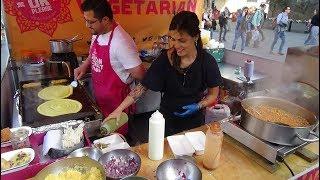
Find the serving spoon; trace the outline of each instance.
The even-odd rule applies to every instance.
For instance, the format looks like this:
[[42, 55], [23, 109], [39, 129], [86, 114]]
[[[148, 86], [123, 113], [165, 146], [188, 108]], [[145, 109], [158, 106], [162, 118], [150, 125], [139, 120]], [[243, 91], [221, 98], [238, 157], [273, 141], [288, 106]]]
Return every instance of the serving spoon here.
[[70, 84], [72, 87], [76, 88], [78, 85], [78, 83], [76, 79], [74, 79]]

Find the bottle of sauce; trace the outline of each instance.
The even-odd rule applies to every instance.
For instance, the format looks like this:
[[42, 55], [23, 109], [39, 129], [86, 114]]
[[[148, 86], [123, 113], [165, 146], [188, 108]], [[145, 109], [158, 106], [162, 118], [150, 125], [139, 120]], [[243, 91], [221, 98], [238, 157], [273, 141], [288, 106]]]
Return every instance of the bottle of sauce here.
[[165, 122], [165, 120], [162, 114], [158, 111], [155, 111], [151, 116], [149, 120], [149, 126], [148, 153], [148, 157], [152, 160], [158, 160], [162, 159], [163, 155], [164, 145]]
[[219, 122], [213, 122], [210, 128], [210, 125], [209, 128], [206, 133], [205, 150], [203, 160], [203, 164], [205, 168], [211, 170], [215, 169], [219, 166], [220, 160], [220, 155], [222, 146], [223, 138], [223, 133], [221, 129], [220, 124]]

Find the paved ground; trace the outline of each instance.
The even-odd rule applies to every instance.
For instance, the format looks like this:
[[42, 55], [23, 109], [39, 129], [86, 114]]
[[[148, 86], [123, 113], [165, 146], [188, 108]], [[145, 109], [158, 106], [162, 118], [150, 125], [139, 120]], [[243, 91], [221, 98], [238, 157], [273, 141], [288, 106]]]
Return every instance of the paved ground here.
[[[273, 30], [265, 29], [263, 29], [263, 30], [265, 36], [265, 40], [261, 43], [259, 48], [253, 48], [252, 45], [250, 47], [246, 47], [243, 53], [263, 57], [267, 59], [270, 59], [280, 61], [284, 61], [286, 56], [287, 55], [281, 55], [276, 54], [274, 55], [269, 53], [271, 48], [271, 44], [272, 44], [274, 38], [274, 34]], [[286, 54], [287, 48], [289, 47], [304, 46], [304, 43], [308, 35], [308, 34], [290, 32], [286, 32], [286, 42], [284, 46], [285, 54]], [[231, 30], [227, 32], [226, 37], [225, 48], [231, 50], [234, 37], [234, 31], [235, 23], [231, 23]], [[274, 48], [274, 52], [278, 52], [281, 40], [279, 39], [277, 44], [276, 44]], [[237, 46], [235, 50], [240, 52], [241, 40], [241, 38], [239, 38]], [[218, 30], [214, 32], [214, 39], [217, 40], [219, 39], [219, 28]]]

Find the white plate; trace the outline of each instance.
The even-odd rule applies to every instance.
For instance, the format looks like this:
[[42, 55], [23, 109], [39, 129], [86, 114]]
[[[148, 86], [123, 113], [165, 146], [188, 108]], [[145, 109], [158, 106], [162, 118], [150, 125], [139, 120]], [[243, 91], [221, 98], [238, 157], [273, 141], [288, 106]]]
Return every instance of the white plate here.
[[[16, 131], [20, 129], [24, 129], [28, 131], [28, 135], [29, 137], [32, 133], [32, 128], [28, 126], [20, 126], [22, 127], [12, 128], [10, 130], [12, 134], [15, 130]], [[1, 143], [1, 147], [6, 147], [11, 145], [11, 140]]]
[[195, 149], [195, 153], [196, 155], [200, 155], [204, 154], [205, 145], [205, 141], [206, 137], [204, 133], [201, 131], [194, 131], [196, 132], [191, 132], [185, 133], [185, 135], [188, 140], [191, 144], [194, 149]]
[[[98, 139], [94, 141], [93, 140], [93, 144], [94, 146], [99, 143], [108, 144], [110, 145], [106, 148], [100, 151], [104, 152], [103, 153], [107, 152], [106, 150], [110, 148], [112, 146], [114, 146], [121, 143], [126, 142], [117, 134], [112, 134], [112, 135], [104, 137], [105, 138]], [[98, 149], [100, 150], [99, 147]]]
[[1, 170], [1, 175], [2, 175], [18, 171], [23, 169], [27, 167], [30, 162], [32, 162], [35, 157], [35, 153], [33, 149], [31, 148], [22, 148], [24, 149], [19, 149], [7, 152], [1, 154], [1, 158], [2, 158], [8, 161], [12, 158], [17, 154], [22, 151], [23, 152], [30, 154], [30, 160], [24, 164], [20, 165], [20, 166], [13, 167], [9, 169], [5, 170]]
[[195, 150], [192, 146], [188, 140], [185, 135], [176, 135], [172, 136], [168, 136], [167, 139], [169, 143], [169, 145], [172, 151], [175, 156], [184, 156], [182, 155], [192, 156], [194, 152], [195, 154]]

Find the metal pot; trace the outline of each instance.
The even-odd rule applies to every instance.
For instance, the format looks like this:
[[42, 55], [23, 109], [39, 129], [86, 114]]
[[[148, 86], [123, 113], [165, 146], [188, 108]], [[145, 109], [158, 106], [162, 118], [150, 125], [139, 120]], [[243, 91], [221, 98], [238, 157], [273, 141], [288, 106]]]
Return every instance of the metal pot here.
[[72, 43], [71, 43], [64, 39], [52, 39], [48, 42], [50, 42], [50, 46], [52, 54], [53, 53], [68, 53], [73, 51], [73, 47]]
[[[261, 96], [256, 96], [245, 99], [241, 102], [242, 108], [241, 119], [241, 123], [240, 125], [244, 128], [250, 133], [259, 138], [265, 140], [269, 142], [278, 144], [283, 145], [293, 146], [301, 144], [305, 142], [315, 142], [319, 140], [318, 136], [313, 130], [317, 127], [319, 122], [315, 115], [309, 111], [295, 104], [288, 101], [276, 98]], [[272, 106], [302, 117], [309, 121], [310, 125], [306, 127], [292, 127], [284, 125], [268, 122], [257, 118], [248, 113], [245, 109], [246, 107], [251, 106], [259, 105], [263, 104]], [[310, 135], [317, 137], [315, 138], [309, 139]]]
[[51, 51], [53, 53], [66, 53], [73, 52], [73, 42], [75, 42], [81, 40], [82, 38], [77, 39], [77, 36], [76, 36], [72, 38], [68, 40], [69, 39], [53, 39], [49, 40]]

